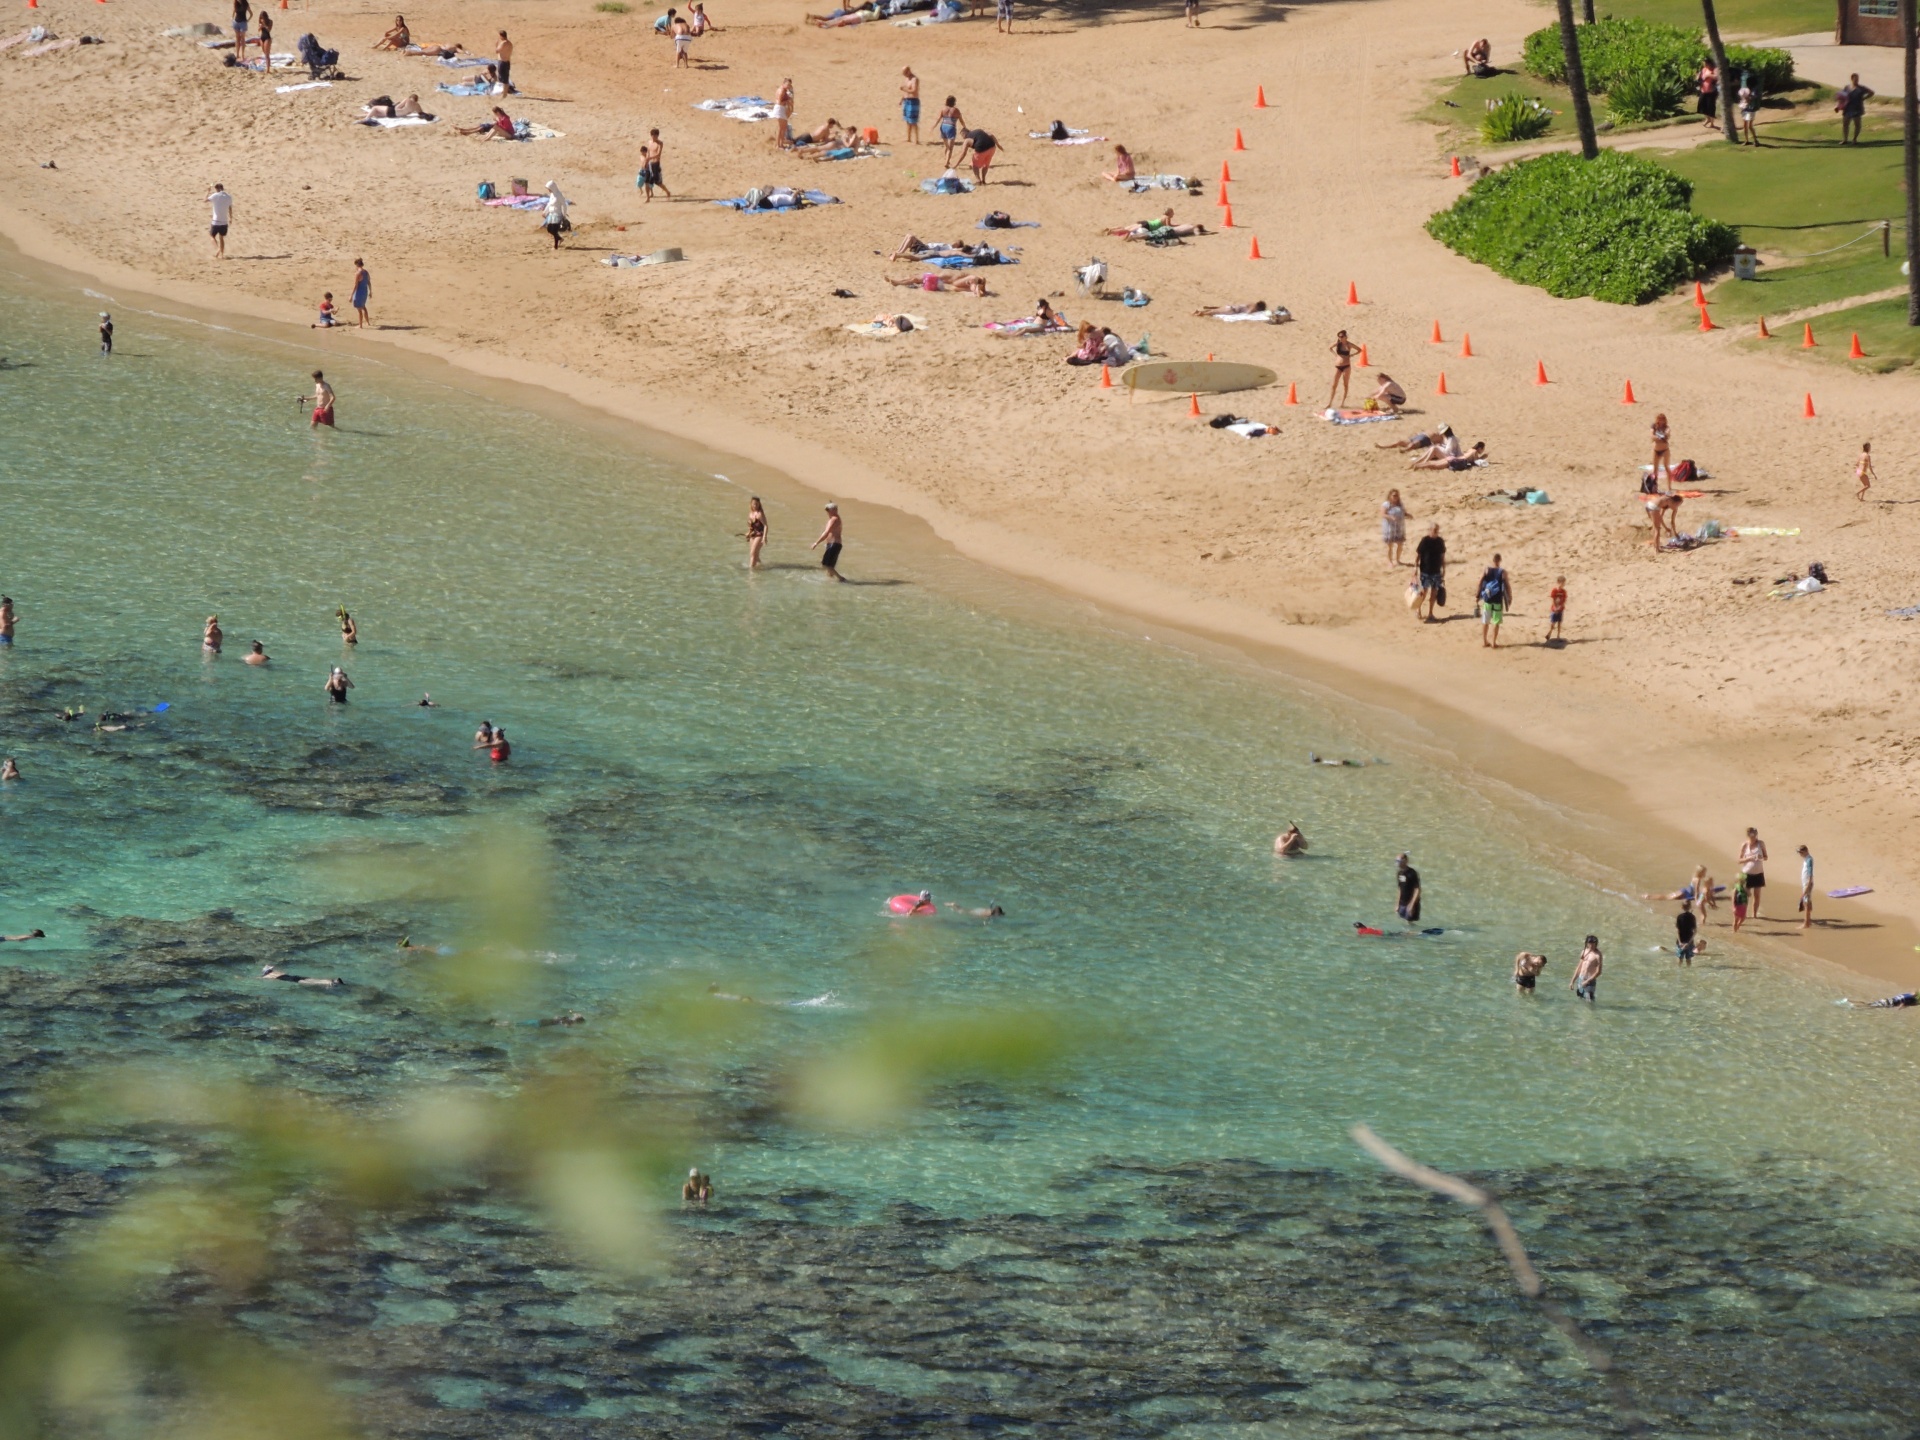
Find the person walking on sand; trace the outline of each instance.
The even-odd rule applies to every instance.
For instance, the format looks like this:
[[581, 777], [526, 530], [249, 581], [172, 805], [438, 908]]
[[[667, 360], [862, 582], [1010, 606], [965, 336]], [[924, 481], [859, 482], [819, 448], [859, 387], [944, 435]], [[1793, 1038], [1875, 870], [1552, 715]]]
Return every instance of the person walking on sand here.
[[1577, 966], [1570, 983], [1570, 987], [1576, 996], [1591, 1003], [1596, 1000], [1597, 983], [1603, 971], [1603, 956], [1596, 936], [1588, 934]]
[[367, 308], [371, 291], [371, 276], [362, 259], [356, 258], [354, 262], [355, 270], [350, 302], [357, 314], [357, 327], [364, 328], [370, 324], [370, 317]]
[[[1444, 586], [1446, 563], [1446, 544], [1440, 533], [1440, 526], [1436, 523], [1430, 525], [1428, 533], [1416, 546], [1416, 565], [1420, 598], [1427, 608], [1423, 623], [1436, 623], [1434, 611]], [[1420, 604], [1414, 606], [1416, 616], [1420, 616]]]
[[547, 196], [543, 213], [543, 227], [551, 237], [553, 251], [561, 249], [561, 235], [571, 226], [568, 217], [568, 201], [557, 185], [557, 181], [549, 179], [544, 188]]
[[790, 128], [794, 102], [794, 85], [790, 76], [782, 80], [773, 101], [772, 115], [777, 127], [772, 141], [777, 148], [788, 149], [793, 148], [793, 139]]
[[1549, 599], [1549, 626], [1543, 644], [1550, 644], [1557, 640], [1564, 640], [1562, 625], [1567, 598], [1566, 578], [1563, 574], [1557, 578]]
[[834, 581], [844, 583], [844, 577], [837, 572], [837, 561], [843, 549], [843, 526], [837, 503], [829, 501], [825, 506], [828, 518], [820, 535], [809, 549], [813, 549], [825, 544], [821, 564], [827, 575]]
[[1864, 116], [1865, 102], [1876, 93], [1860, 83], [1859, 74], [1850, 74], [1849, 84], [1838, 91], [1835, 98], [1834, 108], [1842, 117], [1842, 145], [1859, 143]]
[[1856, 466], [1856, 479], [1857, 485], [1856, 500], [1864, 501], [1873, 481], [1877, 477], [1874, 470], [1871, 453], [1871, 442], [1863, 442], [1861, 453]]
[[1510, 581], [1502, 566], [1500, 553], [1492, 556], [1492, 563], [1483, 573], [1477, 589], [1477, 598], [1483, 621], [1483, 648], [1497, 648], [1498, 630], [1511, 599]]
[[1528, 995], [1536, 994], [1536, 981], [1548, 963], [1546, 954], [1522, 951], [1517, 954], [1514, 961], [1513, 982], [1518, 993]]
[[902, 116], [906, 131], [906, 144], [919, 145], [919, 124], [921, 107], [920, 92], [920, 81], [909, 65], [902, 70], [903, 79], [900, 87]]
[[673, 194], [663, 183], [663, 163], [664, 145], [657, 127], [649, 130], [649, 141], [643, 146], [641, 178], [645, 196], [645, 203], [650, 203], [655, 189], [671, 199]]
[[311, 373], [315, 384], [309, 428], [324, 424], [331, 428], [335, 428], [334, 410], [335, 392], [329, 383], [325, 381], [322, 371], [317, 370]]
[[938, 122], [938, 132], [945, 147], [944, 165], [948, 168], [953, 168], [955, 149], [960, 143], [960, 137], [967, 127], [955, 95], [948, 95], [945, 100]]
[[210, 222], [209, 233], [212, 239], [214, 257], [218, 260], [226, 258], [226, 238], [229, 232], [232, 217], [233, 197], [225, 191], [222, 183], [216, 182], [206, 199], [210, 209]]
[[1814, 887], [1814, 860], [1808, 847], [1803, 844], [1796, 849], [1800, 859], [1800, 893], [1798, 907], [1801, 917], [1800, 929], [1804, 932], [1811, 928]]
[[760, 497], [752, 496], [750, 500], [746, 537], [749, 545], [749, 570], [761, 569], [761, 554], [766, 542], [768, 530], [767, 519]]
[[1389, 490], [1381, 508], [1381, 534], [1386, 552], [1386, 562], [1389, 568], [1396, 568], [1403, 563], [1401, 557], [1405, 541], [1405, 522], [1409, 517], [1398, 490], [1394, 488]]
[[1347, 403], [1353, 356], [1358, 353], [1359, 348], [1349, 340], [1347, 330], [1338, 331], [1335, 342], [1328, 348], [1336, 358], [1334, 377], [1327, 404], [1328, 409], [1334, 409], [1336, 395], [1340, 396], [1342, 405]]
[[109, 312], [99, 312], [99, 323], [98, 328], [100, 344], [100, 353], [104, 356], [111, 356], [113, 347], [114, 326]]
[[1756, 827], [1748, 827], [1737, 855], [1739, 869], [1749, 896], [1752, 916], [1755, 921], [1762, 919], [1761, 909], [1766, 881], [1764, 871], [1768, 848], [1758, 836]]
[[498, 38], [495, 48], [496, 61], [495, 68], [498, 81], [507, 95], [518, 93], [510, 80], [514, 47], [508, 36], [508, 32], [503, 29], [498, 31]]
[[1198, 0], [1184, 0], [1185, 28], [1200, 28]]

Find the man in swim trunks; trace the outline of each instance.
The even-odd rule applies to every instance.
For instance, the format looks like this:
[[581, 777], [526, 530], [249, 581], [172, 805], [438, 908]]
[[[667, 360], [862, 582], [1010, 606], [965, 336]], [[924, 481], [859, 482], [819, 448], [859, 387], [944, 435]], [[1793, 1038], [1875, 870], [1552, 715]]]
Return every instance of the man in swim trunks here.
[[1534, 994], [1538, 977], [1547, 965], [1547, 958], [1544, 954], [1522, 951], [1517, 954], [1514, 961], [1513, 982], [1520, 993]]
[[690, 68], [690, 49], [692, 34], [690, 25], [686, 17], [680, 16], [675, 18], [671, 27], [671, 34], [675, 53], [674, 68]]
[[262, 641], [254, 640], [251, 644], [250, 652], [245, 658], [244, 663], [258, 667], [267, 666], [270, 662], [270, 657], [265, 653]]
[[[1440, 534], [1440, 526], [1436, 522], [1430, 526], [1429, 533], [1416, 544], [1416, 563], [1421, 602], [1425, 605], [1424, 623], [1435, 623], [1435, 610], [1444, 581], [1446, 565], [1446, 545]], [[1420, 605], [1415, 605], [1415, 615], [1420, 616]]]
[[837, 572], [837, 561], [843, 549], [843, 526], [837, 503], [828, 502], [825, 506], [828, 518], [820, 535], [809, 548], [810, 550], [825, 545], [821, 564], [827, 575], [837, 582], [844, 582], [844, 577]]
[[1505, 609], [1510, 602], [1510, 584], [1501, 562], [1501, 556], [1496, 553], [1480, 580], [1476, 595], [1483, 618], [1483, 647], [1497, 648], [1498, 629], [1503, 620]]
[[1577, 997], [1593, 1003], [1596, 999], [1597, 982], [1603, 970], [1603, 958], [1596, 935], [1588, 935], [1578, 965], [1569, 985]]
[[498, 31], [498, 41], [496, 45], [496, 71], [499, 82], [507, 94], [517, 93], [510, 79], [514, 48], [505, 29]]
[[1695, 938], [1698, 926], [1698, 918], [1693, 912], [1691, 898], [1683, 898], [1680, 902], [1680, 910], [1675, 917], [1677, 963], [1690, 967], [1696, 953]]
[[906, 130], [906, 144], [920, 144], [918, 129], [921, 105], [920, 96], [920, 81], [908, 65], [902, 70], [903, 80], [901, 86], [901, 111]]
[[1803, 932], [1810, 928], [1812, 915], [1814, 875], [1814, 861], [1807, 846], [1802, 845], [1797, 848], [1797, 853], [1801, 858], [1800, 874], [1801, 888], [1798, 907], [1801, 915], [1801, 928]]
[[335, 427], [334, 414], [335, 394], [331, 386], [324, 379], [323, 372], [318, 370], [311, 373], [315, 386], [310, 424], [310, 428], [324, 424], [330, 427]]
[[210, 229], [215, 259], [224, 259], [226, 239], [230, 228], [233, 199], [220, 183], [215, 183], [206, 200], [210, 207]]
[[794, 82], [788, 77], [783, 79], [773, 100], [772, 117], [777, 124], [773, 142], [777, 148], [792, 148], [793, 142], [790, 125], [794, 102]]
[[16, 619], [14, 605], [10, 597], [0, 595], [0, 646], [13, 646]]
[[1418, 872], [1410, 863], [1409, 855], [1403, 851], [1397, 858], [1396, 882], [1397, 890], [1396, 915], [1411, 924], [1418, 924], [1421, 911], [1421, 880]]
[[664, 145], [657, 127], [649, 131], [649, 140], [643, 148], [641, 178], [645, 194], [645, 202], [650, 203], [654, 190], [658, 189], [669, 198], [673, 198], [671, 192], [664, 184], [662, 177], [662, 164]]

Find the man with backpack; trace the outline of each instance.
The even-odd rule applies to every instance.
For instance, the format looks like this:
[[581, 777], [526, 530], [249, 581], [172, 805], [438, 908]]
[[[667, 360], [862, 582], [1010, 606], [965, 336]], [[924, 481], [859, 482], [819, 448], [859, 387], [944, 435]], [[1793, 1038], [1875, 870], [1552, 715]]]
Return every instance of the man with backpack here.
[[1501, 556], [1496, 553], [1492, 558], [1492, 562], [1480, 579], [1477, 595], [1483, 622], [1483, 648], [1497, 648], [1498, 630], [1511, 597], [1510, 583], [1507, 574], [1501, 565]]

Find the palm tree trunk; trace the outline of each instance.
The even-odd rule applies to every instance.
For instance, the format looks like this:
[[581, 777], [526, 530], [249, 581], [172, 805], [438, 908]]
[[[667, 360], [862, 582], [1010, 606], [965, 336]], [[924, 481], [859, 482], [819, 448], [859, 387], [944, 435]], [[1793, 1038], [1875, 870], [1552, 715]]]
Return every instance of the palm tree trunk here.
[[1718, 25], [1714, 0], [1702, 0], [1705, 28], [1712, 60], [1718, 79], [1719, 113], [1727, 142], [1738, 144], [1739, 140], [1735, 116], [1737, 87], [1729, 73], [1725, 50]]
[[1920, 327], [1920, 92], [1916, 86], [1916, 0], [1901, 0], [1904, 82], [1903, 124], [1904, 134], [1904, 173], [1906, 224], [1906, 243], [1909, 297], [1908, 324]]
[[1583, 9], [1583, 22], [1589, 26], [1595, 23], [1595, 7], [1594, 0], [1584, 0]]
[[[1572, 92], [1572, 100], [1583, 158], [1590, 160], [1598, 156], [1598, 148], [1572, 7], [1572, 0], [1558, 0], [1558, 14], [1568, 83]], [[1915, 0], [1904, 0], [1910, 7]]]

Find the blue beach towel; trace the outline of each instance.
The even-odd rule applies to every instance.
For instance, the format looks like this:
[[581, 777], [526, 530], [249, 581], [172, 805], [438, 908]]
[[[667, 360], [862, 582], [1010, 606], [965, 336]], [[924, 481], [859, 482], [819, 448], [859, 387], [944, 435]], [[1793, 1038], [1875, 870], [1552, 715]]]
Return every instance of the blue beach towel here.
[[711, 203], [732, 208], [743, 213], [763, 213], [842, 203], [839, 199], [819, 190], [808, 190], [801, 192], [783, 192], [776, 202], [756, 206], [750, 205], [747, 196], [715, 201]]
[[949, 180], [944, 177], [935, 177], [920, 182], [920, 188], [925, 192], [931, 194], [957, 194], [972, 193], [975, 184], [969, 179], [958, 177]]
[[479, 96], [489, 94], [493, 87], [483, 79], [455, 84], [438, 83], [437, 90], [459, 96]]

